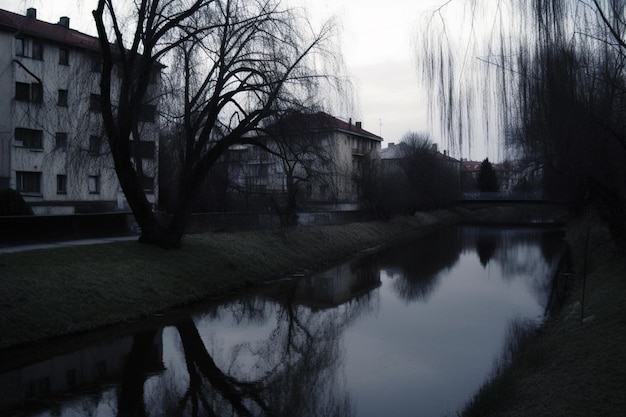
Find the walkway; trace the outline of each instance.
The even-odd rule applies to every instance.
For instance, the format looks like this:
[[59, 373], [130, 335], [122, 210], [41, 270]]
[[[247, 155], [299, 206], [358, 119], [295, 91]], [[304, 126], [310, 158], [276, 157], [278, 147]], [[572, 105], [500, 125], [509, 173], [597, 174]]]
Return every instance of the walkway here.
[[7, 246], [0, 246], [0, 254], [5, 253], [11, 253], [34, 250], [56, 248], [83, 245], [89, 245], [122, 241], [130, 241], [137, 240], [139, 236], [124, 236], [120, 237], [115, 237], [93, 238], [69, 241], [49, 242]]

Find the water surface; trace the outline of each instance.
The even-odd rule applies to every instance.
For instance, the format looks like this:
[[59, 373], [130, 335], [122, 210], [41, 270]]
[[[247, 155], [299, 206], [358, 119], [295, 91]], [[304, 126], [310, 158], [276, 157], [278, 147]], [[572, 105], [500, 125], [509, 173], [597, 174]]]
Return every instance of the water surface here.
[[516, 319], [541, 320], [547, 302], [551, 277], [562, 248], [560, 233], [552, 230], [454, 227], [391, 250], [365, 256], [318, 274], [277, 283], [254, 294], [167, 319], [163, 327], [151, 325], [134, 334], [44, 358], [40, 353], [37, 360], [14, 369], [4, 362], [0, 371], [0, 413], [15, 415], [58, 416], [113, 416], [128, 413], [150, 416], [182, 415], [253, 416], [430, 416], [453, 415], [483, 383], [502, 348], [509, 323]]

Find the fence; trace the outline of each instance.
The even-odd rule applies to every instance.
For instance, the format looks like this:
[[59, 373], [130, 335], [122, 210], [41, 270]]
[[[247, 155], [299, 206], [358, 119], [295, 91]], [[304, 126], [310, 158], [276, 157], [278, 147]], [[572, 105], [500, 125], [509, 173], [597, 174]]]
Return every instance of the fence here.
[[[48, 242], [106, 237], [129, 236], [136, 235], [139, 231], [132, 214], [125, 212], [115, 213], [78, 214], [70, 215], [12, 216], [0, 217], [0, 245], [10, 245], [43, 242]], [[246, 212], [244, 213], [205, 213], [193, 215], [187, 229], [187, 233], [197, 233], [229, 231], [261, 230], [281, 227], [278, 216], [271, 212]], [[366, 221], [372, 218], [370, 214], [364, 211], [312, 211], [298, 213], [298, 221], [301, 226], [341, 224], [360, 221]]]

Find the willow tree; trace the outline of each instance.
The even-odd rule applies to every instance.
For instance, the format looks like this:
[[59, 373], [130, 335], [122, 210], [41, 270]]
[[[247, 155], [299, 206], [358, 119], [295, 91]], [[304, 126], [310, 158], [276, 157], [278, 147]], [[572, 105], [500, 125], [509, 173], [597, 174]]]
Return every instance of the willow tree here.
[[[306, 107], [320, 81], [326, 79], [322, 64], [330, 55], [331, 24], [324, 24], [319, 31], [314, 31], [299, 9], [285, 9], [275, 0], [139, 0], [131, 2], [99, 0], [97, 9], [93, 12], [102, 51], [103, 70], [100, 85], [103, 122], [121, 187], [141, 229], [141, 242], [168, 247], [180, 247], [191, 212], [192, 204], [208, 172], [223, 153], [232, 145], [251, 142], [256, 129], [279, 108]], [[167, 118], [178, 126], [176, 133], [182, 149], [179, 170], [177, 203], [170, 220], [160, 223], [143, 191], [140, 158], [135, 157], [141, 137], [141, 108], [155, 99], [150, 83], [154, 72], [160, 65], [163, 69], [167, 87], [159, 102], [167, 104]]]
[[509, 0], [489, 1], [474, 0], [463, 4], [465, 15], [464, 24], [455, 24], [453, 28], [465, 27], [463, 41], [451, 27], [451, 9], [459, 3], [449, 2], [431, 16], [418, 56], [424, 80], [432, 92], [431, 109], [438, 110], [440, 124], [446, 134], [457, 146], [472, 139], [468, 134], [478, 125], [491, 136], [503, 139], [502, 143], [526, 170], [542, 173], [544, 196], [561, 198], [578, 205], [592, 200], [608, 222], [616, 237], [626, 238], [626, 168], [626, 67], [625, 18], [626, 0], [560, 0], [538, 1]]

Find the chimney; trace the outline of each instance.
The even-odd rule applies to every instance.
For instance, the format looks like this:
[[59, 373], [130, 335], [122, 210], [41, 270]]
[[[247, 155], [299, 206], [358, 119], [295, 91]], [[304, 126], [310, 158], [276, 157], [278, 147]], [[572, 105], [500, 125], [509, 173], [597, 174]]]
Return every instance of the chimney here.
[[65, 16], [61, 17], [58, 23], [59, 25], [69, 29], [70, 21], [69, 17]]
[[433, 152], [437, 152], [438, 150], [437, 144], [435, 143], [433, 143], [431, 147], [431, 151]]
[[32, 7], [27, 9], [26, 16], [29, 18], [36, 19], [37, 17], [37, 12], [36, 8], [32, 8]]
[[349, 118], [349, 123], [348, 121], [349, 127], [350, 132], [352, 129], [352, 118]]
[[394, 142], [390, 142], [389, 144], [388, 142], [388, 148], [394, 147], [395, 145], [395, 143]]
[[362, 122], [358, 121], [356, 122], [355, 123], [357, 129], [362, 129]]

